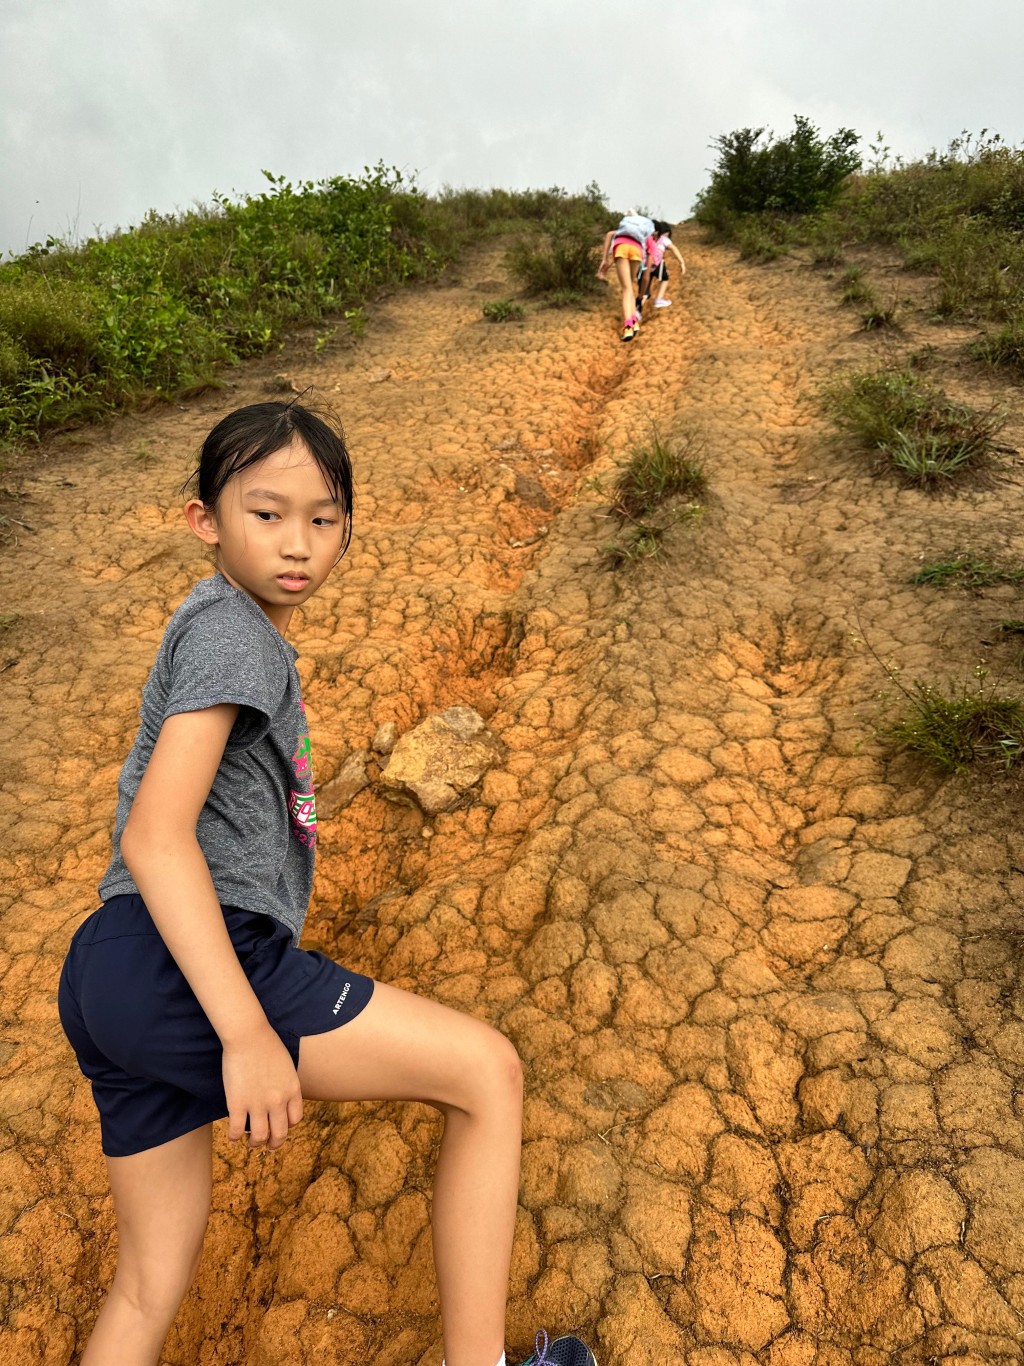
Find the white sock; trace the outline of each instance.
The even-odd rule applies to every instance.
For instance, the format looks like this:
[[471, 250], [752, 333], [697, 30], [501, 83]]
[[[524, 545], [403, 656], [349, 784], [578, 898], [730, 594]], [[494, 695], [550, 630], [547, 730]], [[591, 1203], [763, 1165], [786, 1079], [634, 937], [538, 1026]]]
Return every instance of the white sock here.
[[[506, 1359], [506, 1355], [504, 1350], [495, 1366], [507, 1366]], [[446, 1366], [446, 1363], [443, 1359], [442, 1366]]]

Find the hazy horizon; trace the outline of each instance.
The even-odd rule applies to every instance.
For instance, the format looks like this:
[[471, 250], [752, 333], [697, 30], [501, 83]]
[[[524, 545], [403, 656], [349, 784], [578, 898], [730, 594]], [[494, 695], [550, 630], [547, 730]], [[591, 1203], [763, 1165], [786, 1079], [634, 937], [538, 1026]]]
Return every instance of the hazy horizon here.
[[709, 145], [718, 134], [750, 125], [787, 133], [797, 112], [810, 118], [826, 135], [845, 125], [860, 133], [864, 151], [880, 130], [892, 151], [910, 160], [947, 144], [964, 129], [998, 131], [1009, 144], [1024, 141], [1024, 108], [1016, 66], [1024, 44], [1024, 7], [1016, 0], [981, 0], [969, 9], [947, 1], [839, 0], [827, 9], [809, 0], [721, 0], [714, 10], [683, 0], [627, 14], [611, 0], [522, 1], [513, 9], [489, 0], [447, 0], [443, 12], [408, 0], [392, 0], [384, 26], [376, 14], [318, 0], [297, 0], [286, 14], [269, 0], [176, 0], [91, 0], [72, 8], [58, 0], [8, 0], [0, 19], [0, 122], [4, 140], [5, 191], [0, 209], [0, 250], [19, 252], [50, 234], [83, 238], [139, 222], [149, 210], [177, 213], [220, 193], [257, 192], [263, 167], [295, 181], [356, 174], [379, 161], [414, 174], [427, 192], [444, 187], [581, 188], [595, 180], [616, 207], [638, 202], [672, 221], [688, 216], [714, 158]]

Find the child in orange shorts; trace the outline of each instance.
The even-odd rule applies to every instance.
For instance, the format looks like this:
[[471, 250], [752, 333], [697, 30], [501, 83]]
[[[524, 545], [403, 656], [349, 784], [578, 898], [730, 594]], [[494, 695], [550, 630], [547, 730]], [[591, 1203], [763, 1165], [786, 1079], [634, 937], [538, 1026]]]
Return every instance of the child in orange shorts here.
[[622, 342], [632, 341], [641, 322], [635, 304], [635, 275], [638, 266], [642, 268], [646, 263], [646, 242], [655, 232], [653, 220], [631, 210], [620, 221], [617, 227], [606, 234], [598, 274], [603, 279], [607, 277], [609, 266], [614, 263], [618, 282], [620, 286], [623, 319]]

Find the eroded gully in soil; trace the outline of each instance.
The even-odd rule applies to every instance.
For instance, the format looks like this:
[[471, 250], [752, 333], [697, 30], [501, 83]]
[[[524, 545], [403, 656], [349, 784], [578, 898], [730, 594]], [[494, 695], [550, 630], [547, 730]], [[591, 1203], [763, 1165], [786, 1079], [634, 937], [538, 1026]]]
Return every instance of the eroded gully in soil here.
[[[918, 668], [970, 643], [970, 624], [906, 589], [904, 568], [933, 541], [935, 505], [872, 480], [834, 454], [802, 396], [852, 346], [818, 276], [787, 267], [756, 271], [692, 240], [686, 287], [630, 348], [617, 343], [608, 311], [533, 313], [522, 327], [482, 323], [480, 301], [504, 288], [497, 253], [456, 283], [390, 300], [356, 352], [287, 372], [325, 389], [346, 418], [360, 481], [356, 545], [296, 631], [326, 816], [332, 816], [331, 777], [389, 719], [401, 729], [455, 701], [477, 706], [507, 748], [473, 805], [429, 822], [367, 789], [326, 821], [308, 940], [361, 970], [480, 1014], [510, 1034], [527, 1063], [526, 1138], [509, 1341], [524, 1350], [538, 1324], [581, 1330], [606, 1361], [839, 1366], [1021, 1360], [1024, 1161], [1016, 1102], [1021, 1052], [1011, 915], [1024, 842], [1000, 795], [927, 780], [872, 740], [879, 670], [862, 639]], [[103, 867], [117, 768], [132, 736], [136, 698], [167, 614], [202, 568], [171, 507], [186, 457], [228, 398], [118, 425], [113, 438], [51, 467], [30, 490], [37, 533], [21, 543], [55, 591], [41, 604], [9, 555], [3, 571], [18, 612], [4, 702], [13, 718], [3, 797], [16, 854], [0, 928], [10, 1045], [2, 1057], [6, 1334], [12, 1362], [71, 1361], [113, 1260], [111, 1226], [91, 1105], [57, 1029], [53, 995], [62, 951]], [[263, 1162], [217, 1146], [215, 1207], [202, 1271], [168, 1344], [168, 1363], [439, 1362], [427, 1215], [437, 1122], [418, 1106], [314, 1107], [280, 1156]], [[607, 498], [589, 480], [608, 476], [649, 418], [698, 424], [708, 440], [711, 499], [702, 524], [679, 531], [669, 563], [631, 576], [602, 567]], [[978, 495], [961, 517], [1011, 516], [1017, 487]], [[268, 370], [246, 371], [231, 404], [262, 396]]]

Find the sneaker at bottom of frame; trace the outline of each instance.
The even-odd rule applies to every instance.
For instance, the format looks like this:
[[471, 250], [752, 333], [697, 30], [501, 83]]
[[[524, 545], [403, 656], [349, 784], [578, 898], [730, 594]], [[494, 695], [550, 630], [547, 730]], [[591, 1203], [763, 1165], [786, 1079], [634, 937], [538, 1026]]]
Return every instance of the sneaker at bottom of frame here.
[[549, 1341], [547, 1333], [542, 1329], [536, 1335], [533, 1352], [522, 1362], [522, 1366], [597, 1366], [596, 1359], [592, 1351], [578, 1337], [567, 1335]]

